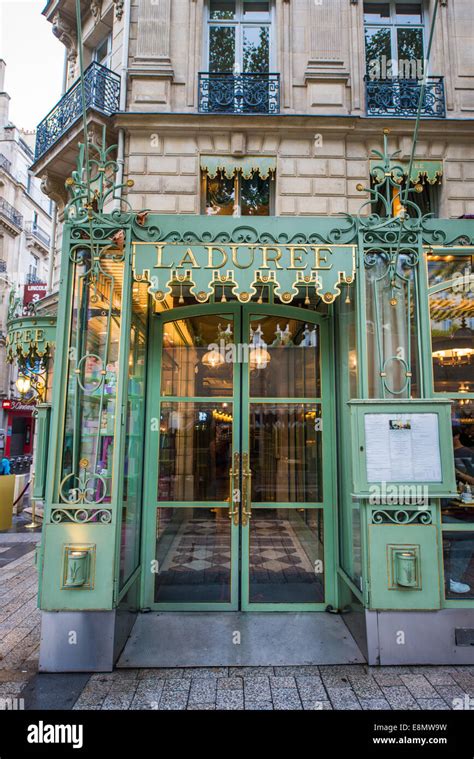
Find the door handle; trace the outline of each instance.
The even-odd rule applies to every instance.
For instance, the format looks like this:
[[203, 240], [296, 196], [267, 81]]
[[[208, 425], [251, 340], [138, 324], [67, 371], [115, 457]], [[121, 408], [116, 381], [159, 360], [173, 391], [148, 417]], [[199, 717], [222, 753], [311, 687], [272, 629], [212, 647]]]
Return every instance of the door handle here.
[[[240, 466], [240, 457], [239, 452], [235, 451], [233, 457], [233, 465], [229, 472], [229, 485], [230, 489], [229, 500], [229, 509], [228, 513], [229, 519], [233, 520], [233, 524], [238, 527], [239, 523], [239, 505], [238, 501], [234, 501], [234, 492], [238, 487], [238, 481]], [[237, 482], [237, 488], [235, 487]]]
[[243, 453], [242, 457], [242, 527], [246, 527], [252, 515], [251, 504], [251, 485], [252, 473], [249, 466], [249, 458], [248, 453]]

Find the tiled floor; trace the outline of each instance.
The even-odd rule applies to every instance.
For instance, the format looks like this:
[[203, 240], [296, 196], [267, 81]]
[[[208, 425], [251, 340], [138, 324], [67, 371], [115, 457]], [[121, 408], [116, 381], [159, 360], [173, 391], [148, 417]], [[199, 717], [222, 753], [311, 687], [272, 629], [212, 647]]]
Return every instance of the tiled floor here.
[[[474, 708], [474, 667], [369, 667], [365, 665], [332, 666], [142, 669], [118, 670], [109, 674], [93, 674], [76, 689], [76, 695], [67, 702], [79, 709], [240, 710], [244, 709], [265, 710], [363, 709], [367, 710], [396, 709], [430, 710], [460, 708], [472, 698]], [[0, 568], [0, 700], [20, 697], [24, 686], [35, 678], [48, 677], [49, 708], [53, 708], [54, 698], [50, 695], [55, 689], [60, 700], [63, 684], [72, 690], [69, 675], [37, 675], [39, 643], [39, 612], [36, 608], [36, 572], [31, 551]], [[41, 699], [35, 704], [41, 707]]]

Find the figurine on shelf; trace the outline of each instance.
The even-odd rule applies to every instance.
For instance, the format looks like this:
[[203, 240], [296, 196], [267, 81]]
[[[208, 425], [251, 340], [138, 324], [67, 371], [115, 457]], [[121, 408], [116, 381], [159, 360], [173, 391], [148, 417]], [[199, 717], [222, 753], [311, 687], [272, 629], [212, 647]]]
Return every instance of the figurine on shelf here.
[[275, 333], [275, 339], [271, 347], [284, 347], [292, 345], [291, 333], [288, 322], [284, 330], [281, 329], [278, 323]]
[[302, 347], [317, 347], [317, 329], [315, 325], [312, 330], [309, 328], [308, 324], [305, 324], [305, 329], [303, 333], [303, 339], [300, 345]]

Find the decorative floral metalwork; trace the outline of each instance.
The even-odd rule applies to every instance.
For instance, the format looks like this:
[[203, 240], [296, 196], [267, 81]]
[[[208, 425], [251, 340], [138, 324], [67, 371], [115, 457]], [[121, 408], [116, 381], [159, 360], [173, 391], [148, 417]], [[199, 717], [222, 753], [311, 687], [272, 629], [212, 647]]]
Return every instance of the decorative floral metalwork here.
[[[381, 80], [372, 80], [366, 77], [367, 112], [368, 116], [405, 118], [413, 118], [417, 116], [422, 82], [416, 79], [389, 78]], [[445, 94], [443, 77], [428, 77], [425, 89], [421, 113], [421, 118], [435, 118], [442, 119], [446, 118]]]
[[270, 114], [278, 114], [280, 110], [280, 75], [276, 73], [244, 73], [240, 74], [226, 73], [207, 73], [200, 73], [198, 82], [199, 92], [199, 112], [204, 113], [238, 113], [249, 114], [253, 113]]
[[58, 524], [66, 522], [72, 522], [80, 524], [95, 522], [102, 524], [110, 524], [112, 520], [112, 510], [107, 508], [94, 508], [90, 509], [82, 508], [53, 508], [50, 519], [53, 524]]
[[402, 525], [416, 523], [424, 525], [431, 525], [433, 520], [431, 511], [427, 509], [410, 510], [398, 509], [393, 511], [377, 510], [372, 512], [372, 524], [381, 524], [389, 522]]
[[[81, 80], [75, 82], [37, 127], [35, 151], [35, 161], [39, 160], [82, 115], [81, 86]], [[86, 106], [108, 116], [119, 110], [120, 84], [120, 76], [94, 61], [84, 72], [84, 83], [86, 102]]]
[[104, 499], [107, 493], [107, 488], [105, 480], [100, 474], [87, 471], [90, 462], [86, 459], [82, 459], [79, 463], [80, 470], [78, 475], [71, 473], [65, 476], [60, 484], [59, 493], [61, 500], [72, 505], [81, 504], [94, 504], [101, 503]]

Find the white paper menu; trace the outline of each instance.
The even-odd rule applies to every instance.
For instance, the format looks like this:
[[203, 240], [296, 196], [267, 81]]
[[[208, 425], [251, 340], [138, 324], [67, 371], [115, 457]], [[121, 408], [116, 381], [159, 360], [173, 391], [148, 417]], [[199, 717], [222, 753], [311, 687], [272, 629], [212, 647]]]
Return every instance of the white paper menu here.
[[409, 414], [387, 413], [371, 413], [365, 415], [365, 436], [367, 479], [368, 483], [377, 482], [442, 482], [442, 475], [438, 420], [438, 415], [433, 413], [413, 413]]

